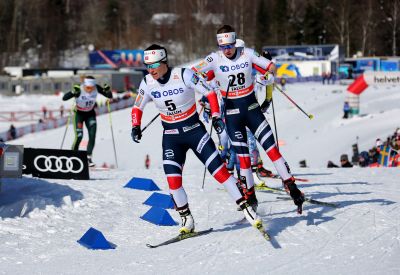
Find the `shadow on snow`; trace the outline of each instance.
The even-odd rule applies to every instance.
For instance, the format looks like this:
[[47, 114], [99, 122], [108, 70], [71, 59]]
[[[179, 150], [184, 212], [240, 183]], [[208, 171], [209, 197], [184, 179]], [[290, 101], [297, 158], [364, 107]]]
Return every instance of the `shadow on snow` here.
[[60, 207], [82, 199], [84, 195], [80, 192], [75, 190], [68, 186], [50, 182], [36, 178], [24, 178], [20, 179], [2, 179], [2, 189], [0, 193], [0, 218], [26, 217], [31, 212], [35, 209], [44, 210], [48, 205], [52, 205], [56, 207]]

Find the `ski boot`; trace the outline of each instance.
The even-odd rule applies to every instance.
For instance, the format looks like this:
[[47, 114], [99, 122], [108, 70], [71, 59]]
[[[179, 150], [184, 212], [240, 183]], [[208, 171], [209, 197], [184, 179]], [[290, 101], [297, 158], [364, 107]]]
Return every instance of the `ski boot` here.
[[88, 166], [90, 167], [94, 167], [95, 165], [95, 163], [93, 163], [92, 158], [89, 154], [87, 157], [88, 162]]
[[255, 212], [257, 212], [258, 205], [258, 201], [256, 197], [255, 190], [254, 186], [247, 190], [246, 189], [245, 195], [245, 199], [246, 197], [247, 202], [251, 207], [254, 211]]
[[297, 212], [300, 214], [302, 214], [302, 205], [305, 200], [304, 195], [298, 188], [293, 177], [292, 177], [282, 182], [284, 186], [286, 192], [290, 195], [294, 202], [294, 203], [297, 207]]
[[272, 177], [273, 173], [271, 171], [264, 168], [262, 163], [259, 163], [257, 166], [256, 170], [257, 176], [262, 177]]
[[[238, 186], [239, 190], [243, 196], [244, 196], [247, 201], [248, 204], [253, 208], [254, 212], [256, 212], [258, 207], [258, 201], [255, 194], [255, 190], [254, 186], [248, 189], [247, 188], [247, 182], [245, 177], [244, 176], [240, 176], [238, 183]], [[239, 206], [237, 211], [241, 211], [242, 210]]]
[[254, 227], [258, 229], [263, 227], [263, 225], [261, 219], [259, 219], [256, 213], [250, 205], [246, 199], [242, 198], [237, 202], [245, 217], [248, 222]]
[[178, 212], [181, 218], [181, 228], [179, 229], [179, 233], [183, 235], [184, 234], [186, 234], [194, 232], [194, 228], [195, 229], [193, 216], [192, 216], [189, 208], [188, 205], [186, 205], [180, 210], [178, 210]]

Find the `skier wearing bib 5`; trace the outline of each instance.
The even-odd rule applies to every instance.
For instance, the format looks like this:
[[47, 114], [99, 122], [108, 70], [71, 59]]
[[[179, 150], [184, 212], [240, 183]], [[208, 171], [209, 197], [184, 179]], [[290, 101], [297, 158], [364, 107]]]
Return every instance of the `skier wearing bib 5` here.
[[204, 72], [213, 71], [217, 82], [220, 84], [220, 89], [226, 108], [226, 114], [225, 119], [227, 131], [233, 146], [240, 160], [240, 179], [244, 192], [249, 203], [256, 209], [258, 204], [254, 189], [254, 180], [252, 174], [249, 150], [247, 143], [246, 127], [253, 133], [273, 163], [278, 173], [283, 180], [283, 185], [292, 198], [297, 208], [298, 213], [302, 213], [302, 205], [304, 201], [304, 196], [296, 185], [287, 163], [280, 153], [275, 143], [274, 137], [270, 126], [266, 120], [256, 99], [254, 88], [252, 73], [253, 67], [263, 74], [267, 85], [274, 83], [274, 76], [275, 66], [272, 62], [258, 54], [255, 50], [244, 47], [235, 47], [236, 39], [235, 29], [227, 24], [217, 30], [217, 40], [219, 47], [219, 51], [210, 54], [193, 67], [194, 71]]
[[139, 143], [142, 136], [140, 125], [144, 107], [150, 101], [154, 102], [160, 113], [163, 129], [162, 145], [163, 153], [163, 166], [169, 186], [169, 190], [182, 221], [180, 231], [181, 235], [193, 232], [195, 227], [193, 217], [189, 208], [188, 198], [182, 183], [182, 174], [187, 152], [190, 148], [194, 153], [205, 165], [210, 173], [218, 182], [222, 184], [243, 211], [246, 218], [253, 226], [259, 228], [263, 224], [239, 190], [237, 186], [238, 180], [229, 174], [220, 157], [214, 143], [201, 122], [197, 113], [194, 89], [207, 97], [211, 106], [213, 128], [219, 133], [223, 131], [224, 125], [220, 117], [220, 112], [216, 95], [209, 85], [194, 72], [189, 69], [169, 67], [167, 61], [167, 50], [161, 46], [153, 44], [144, 51], [144, 62], [149, 73], [142, 81], [139, 87], [139, 92], [132, 110], [132, 131], [131, 135], [134, 142]]

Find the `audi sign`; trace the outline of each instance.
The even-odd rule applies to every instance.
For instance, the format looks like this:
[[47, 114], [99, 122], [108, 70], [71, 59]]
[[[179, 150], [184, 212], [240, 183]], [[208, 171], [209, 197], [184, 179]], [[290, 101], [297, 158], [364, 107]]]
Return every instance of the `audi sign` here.
[[83, 179], [81, 180], [89, 179], [89, 175], [87, 157], [86, 151], [59, 150], [57, 149], [43, 149], [25, 148], [24, 153], [24, 173], [43, 178], [73, 179]]

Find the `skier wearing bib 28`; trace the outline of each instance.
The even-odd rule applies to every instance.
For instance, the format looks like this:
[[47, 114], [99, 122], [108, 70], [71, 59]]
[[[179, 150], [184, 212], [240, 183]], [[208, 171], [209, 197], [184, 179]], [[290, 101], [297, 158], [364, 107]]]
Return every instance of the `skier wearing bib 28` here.
[[78, 150], [83, 137], [83, 123], [85, 123], [89, 134], [89, 140], [87, 150], [89, 166], [92, 167], [96, 165], [92, 161], [92, 154], [95, 143], [97, 125], [96, 118], [95, 107], [97, 95], [99, 93], [108, 98], [112, 98], [111, 88], [107, 83], [102, 87], [96, 84], [95, 78], [91, 76], [86, 76], [82, 84], [75, 84], [72, 89], [63, 96], [63, 100], [65, 101], [75, 97], [76, 105], [74, 110], [73, 123], [74, 121], [75, 138], [72, 146], [72, 150]]
[[142, 136], [140, 125], [144, 107], [149, 101], [153, 101], [160, 112], [163, 129], [162, 145], [163, 153], [163, 166], [169, 186], [169, 190], [182, 221], [180, 233], [185, 234], [194, 232], [194, 221], [189, 207], [187, 195], [182, 184], [182, 174], [187, 152], [190, 148], [194, 153], [205, 165], [210, 173], [218, 182], [222, 184], [243, 211], [246, 218], [253, 226], [258, 228], [262, 227], [262, 223], [239, 190], [237, 186], [238, 180], [229, 174], [220, 157], [214, 143], [199, 119], [196, 106], [194, 89], [207, 97], [211, 105], [213, 126], [218, 134], [225, 128], [220, 116], [218, 101], [216, 95], [209, 85], [194, 72], [189, 69], [169, 67], [167, 63], [167, 52], [164, 47], [154, 44], [144, 50], [144, 62], [149, 73], [142, 81], [139, 87], [139, 92], [132, 110], [132, 140], [138, 144]]
[[275, 69], [275, 65], [267, 59], [261, 56], [252, 49], [244, 47], [235, 48], [236, 38], [236, 34], [234, 28], [228, 25], [225, 25], [217, 31], [217, 40], [219, 47], [219, 51], [212, 53], [193, 67], [194, 70], [202, 72], [214, 71], [216, 80], [220, 85], [221, 92], [226, 108], [226, 115], [225, 119], [227, 131], [233, 146], [240, 160], [240, 180], [247, 198], [250, 204], [257, 205], [257, 201], [254, 189], [254, 180], [252, 175], [250, 158], [247, 140], [246, 127], [253, 133], [273, 163], [278, 173], [282, 179], [285, 188], [292, 198], [297, 207], [298, 213], [302, 213], [302, 205], [304, 201], [304, 196], [298, 188], [287, 163], [280, 153], [275, 143], [274, 137], [270, 126], [266, 120], [256, 99], [254, 91], [252, 72], [253, 67], [263, 73], [268, 85], [273, 83], [274, 79], [273, 74]]

